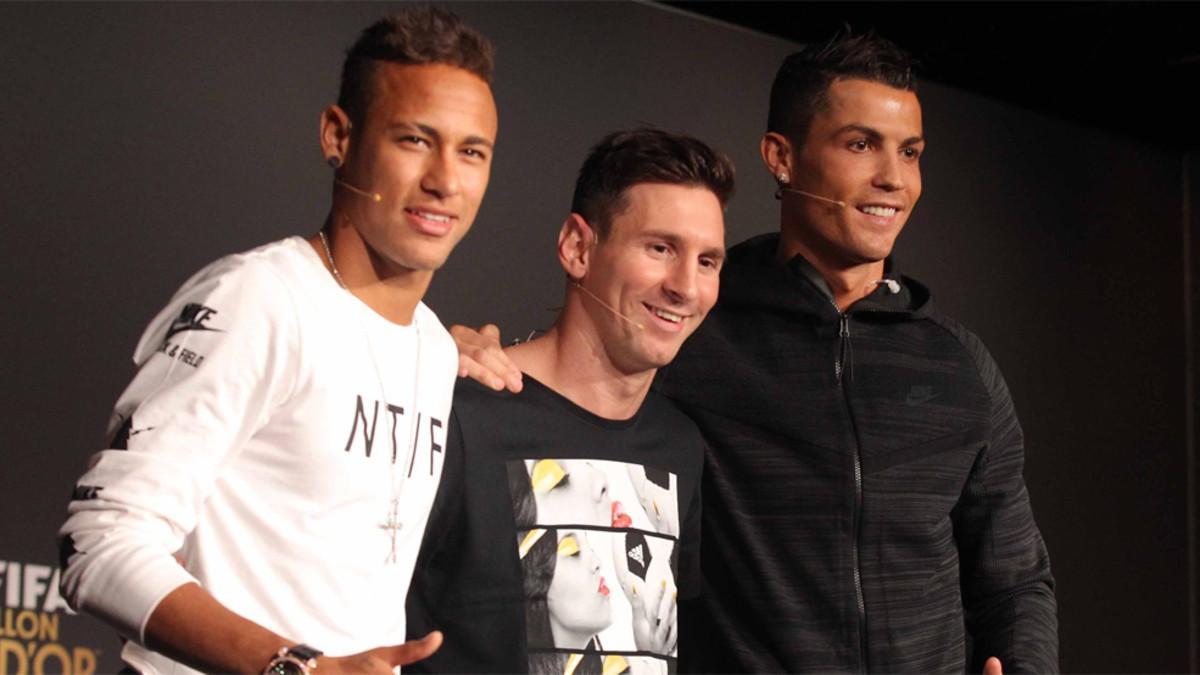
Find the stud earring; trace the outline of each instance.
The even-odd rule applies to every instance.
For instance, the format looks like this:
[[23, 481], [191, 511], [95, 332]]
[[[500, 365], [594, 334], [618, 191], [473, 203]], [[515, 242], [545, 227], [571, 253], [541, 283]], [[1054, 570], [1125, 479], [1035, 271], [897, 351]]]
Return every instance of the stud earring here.
[[335, 156], [331, 156], [326, 159], [326, 161], [331, 167], [335, 169], [339, 169], [342, 165], [342, 161], [339, 157]]
[[786, 172], [782, 171], [775, 176], [778, 182], [776, 190], [773, 195], [775, 200], [782, 200], [784, 190], [786, 185], [788, 185], [788, 180], [789, 176]]

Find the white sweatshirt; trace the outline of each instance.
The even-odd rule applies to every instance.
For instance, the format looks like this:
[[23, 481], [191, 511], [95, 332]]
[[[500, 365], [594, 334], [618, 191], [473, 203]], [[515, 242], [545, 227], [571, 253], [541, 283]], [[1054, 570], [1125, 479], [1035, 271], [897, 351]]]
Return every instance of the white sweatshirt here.
[[444, 441], [457, 364], [456, 346], [431, 310], [420, 304], [409, 327], [390, 323], [337, 285], [307, 241], [294, 237], [216, 261], [189, 279], [145, 331], [134, 356], [139, 371], [117, 404], [110, 430], [114, 448], [97, 453], [80, 479], [60, 536], [68, 560], [62, 575], [63, 595], [73, 607], [104, 619], [130, 640], [122, 658], [144, 673], [191, 671], [142, 646], [146, 621], [163, 596], [193, 579], [232, 610], [286, 637], [339, 656], [405, 640], [404, 600], [442, 467]]

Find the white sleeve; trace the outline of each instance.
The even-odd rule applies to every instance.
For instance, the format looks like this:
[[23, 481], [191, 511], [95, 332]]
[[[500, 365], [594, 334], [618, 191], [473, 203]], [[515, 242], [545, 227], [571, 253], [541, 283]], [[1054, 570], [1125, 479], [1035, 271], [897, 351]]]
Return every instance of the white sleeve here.
[[295, 310], [289, 290], [278, 277], [260, 265], [245, 264], [237, 257], [217, 262], [188, 281], [145, 331], [134, 358], [140, 369], [116, 405], [109, 448], [94, 455], [85, 474], [79, 479], [59, 536], [62, 564], [61, 589], [70, 606], [111, 623], [124, 636], [142, 643], [146, 620], [165, 595], [194, 578], [172, 557], [194, 526], [222, 466], [267, 421], [270, 411], [286, 399], [294, 385], [298, 335]]

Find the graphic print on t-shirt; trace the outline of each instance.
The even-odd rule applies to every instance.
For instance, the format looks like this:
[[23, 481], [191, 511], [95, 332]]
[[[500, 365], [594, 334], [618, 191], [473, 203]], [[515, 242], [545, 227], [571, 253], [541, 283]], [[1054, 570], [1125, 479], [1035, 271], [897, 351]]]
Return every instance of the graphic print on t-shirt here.
[[517, 531], [515, 540], [523, 581], [530, 672], [579, 675], [584, 673], [667, 672], [675, 654], [678, 637], [676, 576], [679, 517], [677, 475], [642, 465], [604, 460], [543, 458], [509, 461], [507, 469]]

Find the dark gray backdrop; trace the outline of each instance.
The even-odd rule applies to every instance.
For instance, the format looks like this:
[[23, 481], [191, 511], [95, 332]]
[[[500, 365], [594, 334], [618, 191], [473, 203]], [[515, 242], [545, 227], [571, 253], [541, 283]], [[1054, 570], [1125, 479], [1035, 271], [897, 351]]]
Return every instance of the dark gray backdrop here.
[[[114, 668], [117, 644], [107, 630], [86, 619], [61, 616], [62, 636], [27, 637], [18, 614], [45, 600], [36, 570], [55, 566], [53, 539], [72, 482], [101, 441], [110, 406], [133, 372], [129, 357], [143, 326], [183, 279], [214, 257], [319, 226], [328, 207], [329, 175], [316, 144], [317, 115], [335, 96], [342, 51], [387, 4], [0, 4], [0, 218], [4, 233], [3, 427], [0, 439], [0, 563], [25, 571], [0, 578], [0, 672], [58, 666], [56, 646], [99, 650], [100, 670]], [[1196, 346], [1185, 318], [1195, 293], [1185, 234], [1198, 228], [1184, 201], [1197, 198], [1181, 155], [1040, 116], [925, 81], [921, 93], [926, 116], [925, 195], [897, 249], [900, 267], [931, 285], [938, 303], [981, 335], [1005, 371], [1027, 433], [1027, 478], [1059, 583], [1063, 669], [1070, 671], [1181, 672], [1195, 667], [1194, 580], [1189, 574], [1190, 488], [1196, 473], [1191, 426]], [[499, 51], [495, 91], [502, 121], [491, 186], [474, 229], [436, 279], [427, 300], [447, 323], [496, 321], [509, 336], [547, 325], [561, 294], [561, 272], [552, 260], [555, 232], [568, 207], [573, 175], [589, 144], [608, 131], [645, 122], [698, 135], [730, 154], [739, 168], [739, 193], [728, 212], [730, 244], [773, 227], [777, 216], [771, 181], [756, 157], [770, 79], [791, 44], [646, 4], [457, 4], [454, 9], [493, 38]]]

